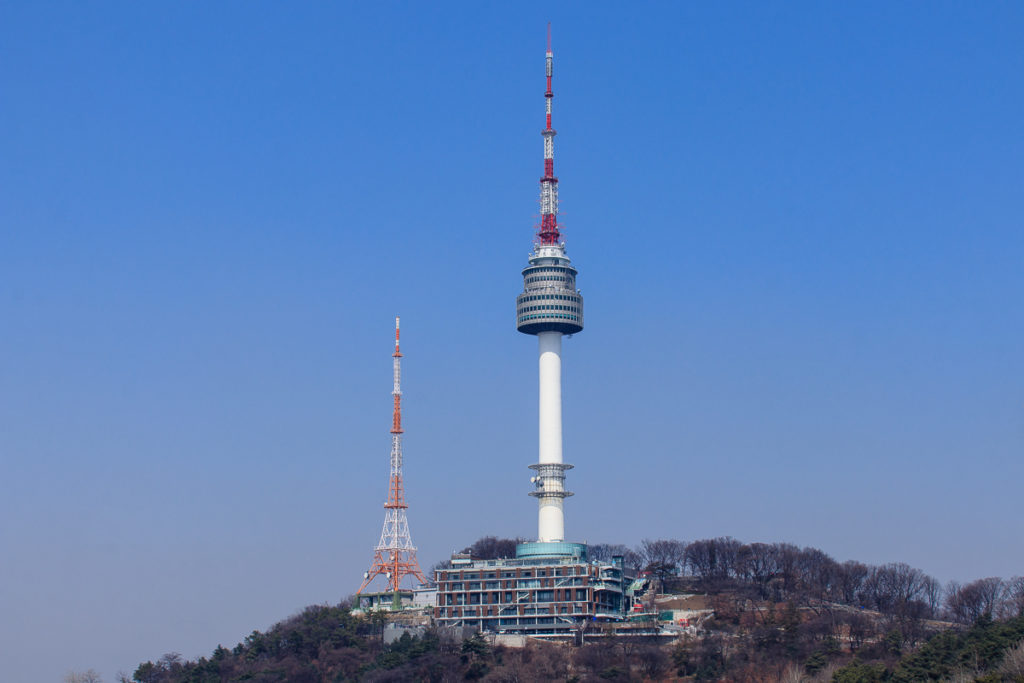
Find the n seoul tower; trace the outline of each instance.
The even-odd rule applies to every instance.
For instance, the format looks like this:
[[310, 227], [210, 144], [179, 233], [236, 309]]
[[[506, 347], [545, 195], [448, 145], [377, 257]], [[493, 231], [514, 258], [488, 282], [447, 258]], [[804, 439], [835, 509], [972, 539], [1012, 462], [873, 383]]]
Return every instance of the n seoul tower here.
[[544, 174], [540, 181], [541, 224], [528, 260], [529, 265], [523, 269], [524, 290], [516, 300], [517, 328], [520, 332], [537, 336], [539, 341], [539, 462], [529, 467], [537, 472], [532, 479], [536, 489], [529, 495], [539, 498], [538, 541], [542, 543], [565, 542], [563, 500], [572, 495], [565, 487], [565, 471], [573, 467], [563, 462], [562, 443], [561, 372], [562, 337], [580, 332], [583, 328], [583, 299], [576, 287], [577, 272], [567, 256], [558, 221], [558, 181], [553, 166], [555, 131], [552, 127], [552, 84], [553, 62], [549, 23], [547, 38], [546, 65], [546, 125], [542, 133], [544, 141]]

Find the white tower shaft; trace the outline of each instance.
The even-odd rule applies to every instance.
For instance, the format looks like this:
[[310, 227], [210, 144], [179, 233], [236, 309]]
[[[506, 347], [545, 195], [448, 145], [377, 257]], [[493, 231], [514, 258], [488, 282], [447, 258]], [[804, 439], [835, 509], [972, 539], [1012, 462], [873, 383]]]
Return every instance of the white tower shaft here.
[[[562, 443], [561, 366], [562, 333], [553, 331], [538, 333], [539, 347], [539, 465], [563, 464]], [[538, 540], [544, 542], [564, 540], [564, 525], [563, 498], [556, 495], [539, 498]], [[563, 481], [555, 479], [545, 482], [545, 493], [557, 493], [564, 489]]]
[[563, 463], [562, 449], [561, 371], [561, 357], [562, 333], [550, 331], [538, 333], [539, 347], [539, 460], [540, 464]]

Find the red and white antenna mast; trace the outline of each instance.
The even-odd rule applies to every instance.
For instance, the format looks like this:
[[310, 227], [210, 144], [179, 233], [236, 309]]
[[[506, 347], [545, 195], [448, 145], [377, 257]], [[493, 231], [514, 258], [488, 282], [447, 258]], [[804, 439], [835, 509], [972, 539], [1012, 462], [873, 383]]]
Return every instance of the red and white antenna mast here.
[[397, 593], [402, 580], [409, 575], [426, 584], [426, 579], [419, 566], [416, 556], [416, 548], [412, 545], [406, 513], [408, 506], [405, 502], [402, 469], [403, 460], [402, 445], [400, 367], [401, 352], [399, 346], [399, 318], [396, 316], [395, 344], [393, 356], [393, 398], [392, 445], [390, 457], [390, 472], [388, 501], [384, 505], [386, 512], [381, 538], [376, 548], [372, 567], [364, 575], [364, 580], [356, 594], [360, 594], [375, 577], [384, 576], [388, 582], [388, 591]]
[[561, 237], [557, 220], [558, 206], [558, 179], [554, 175], [553, 163], [554, 151], [553, 142], [556, 132], [552, 127], [552, 107], [553, 93], [552, 89], [553, 57], [551, 46], [551, 26], [548, 22], [547, 32], [545, 109], [546, 107], [546, 125], [542, 133], [544, 140], [544, 175], [540, 181], [541, 224], [538, 234], [538, 242], [543, 245], [558, 245]]

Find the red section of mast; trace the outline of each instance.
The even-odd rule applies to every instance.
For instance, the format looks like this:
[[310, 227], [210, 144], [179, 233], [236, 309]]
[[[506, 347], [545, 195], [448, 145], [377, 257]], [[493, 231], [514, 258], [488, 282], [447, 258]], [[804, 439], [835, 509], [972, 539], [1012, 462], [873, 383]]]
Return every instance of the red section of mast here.
[[556, 133], [552, 127], [552, 105], [553, 93], [552, 86], [553, 64], [553, 54], [551, 48], [551, 27], [549, 22], [547, 34], [546, 69], [546, 89], [545, 94], [546, 124], [542, 134], [545, 140], [544, 149], [544, 175], [541, 179], [541, 225], [538, 234], [539, 243], [543, 245], [554, 245], [560, 242], [561, 237], [557, 220], [557, 187], [558, 179], [554, 176], [553, 163], [553, 139]]

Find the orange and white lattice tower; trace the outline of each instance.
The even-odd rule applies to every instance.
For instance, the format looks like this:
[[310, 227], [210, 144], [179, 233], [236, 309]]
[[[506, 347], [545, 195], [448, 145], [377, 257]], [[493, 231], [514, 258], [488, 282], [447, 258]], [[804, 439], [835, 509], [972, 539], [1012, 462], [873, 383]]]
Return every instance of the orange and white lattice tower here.
[[403, 463], [401, 413], [401, 370], [400, 361], [402, 357], [399, 347], [399, 318], [396, 316], [395, 343], [393, 358], [393, 419], [391, 432], [390, 477], [388, 501], [383, 505], [386, 511], [382, 534], [376, 547], [372, 567], [364, 575], [364, 580], [358, 591], [357, 596], [378, 576], [384, 576], [388, 583], [388, 591], [397, 593], [404, 577], [413, 577], [421, 583], [427, 583], [416, 557], [416, 549], [411, 540], [406, 512], [408, 506], [405, 501], [402, 469]]

